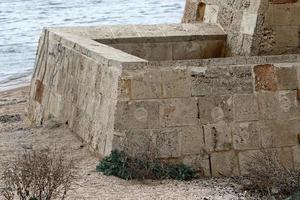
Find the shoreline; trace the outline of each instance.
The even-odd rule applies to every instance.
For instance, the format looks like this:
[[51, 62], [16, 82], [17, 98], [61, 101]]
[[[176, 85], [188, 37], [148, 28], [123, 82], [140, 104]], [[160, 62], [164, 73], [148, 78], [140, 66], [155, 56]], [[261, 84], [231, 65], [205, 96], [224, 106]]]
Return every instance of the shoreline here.
[[19, 84], [14, 86], [6, 87], [4, 88], [6, 89], [0, 89], [0, 94], [13, 92], [21, 90], [26, 90], [30, 88], [30, 83], [25, 83], [23, 84]]

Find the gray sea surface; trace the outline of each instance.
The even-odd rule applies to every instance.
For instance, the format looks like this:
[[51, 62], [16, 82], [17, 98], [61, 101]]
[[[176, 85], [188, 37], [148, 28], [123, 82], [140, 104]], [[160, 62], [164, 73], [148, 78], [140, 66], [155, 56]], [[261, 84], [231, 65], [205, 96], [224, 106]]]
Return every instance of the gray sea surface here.
[[43, 27], [58, 26], [83, 26], [115, 24], [148, 24], [175, 23], [179, 22], [182, 16], [185, 0], [0, 0], [0, 91], [5, 89], [24, 84], [29, 82], [33, 70], [38, 39]]

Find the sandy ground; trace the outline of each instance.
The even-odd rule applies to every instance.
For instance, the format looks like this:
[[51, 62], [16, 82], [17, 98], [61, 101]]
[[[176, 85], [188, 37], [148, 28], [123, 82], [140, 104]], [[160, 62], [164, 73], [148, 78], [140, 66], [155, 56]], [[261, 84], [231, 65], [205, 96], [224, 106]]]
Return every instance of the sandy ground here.
[[[260, 199], [257, 197], [253, 197], [247, 192], [242, 192], [238, 184], [233, 183], [232, 179], [211, 179], [207, 180], [203, 179], [189, 182], [169, 181], [146, 181], [142, 182], [134, 181], [125, 181], [115, 177], [108, 177], [96, 172], [95, 168], [99, 160], [92, 155], [84, 144], [72, 133], [64, 126], [57, 127], [55, 123], [48, 123], [42, 127], [30, 127], [25, 123], [26, 119], [25, 107], [27, 103], [28, 90], [27, 86], [9, 91], [0, 93], [0, 150], [1, 160], [0, 166], [7, 160], [11, 159], [17, 154], [25, 149], [36, 149], [48, 147], [59, 149], [64, 152], [67, 157], [74, 157], [79, 176], [68, 195], [68, 199], [73, 200], [94, 200], [111, 199], [115, 200], [120, 199], [178, 199], [219, 200]], [[0, 167], [0, 173], [3, 169]]]

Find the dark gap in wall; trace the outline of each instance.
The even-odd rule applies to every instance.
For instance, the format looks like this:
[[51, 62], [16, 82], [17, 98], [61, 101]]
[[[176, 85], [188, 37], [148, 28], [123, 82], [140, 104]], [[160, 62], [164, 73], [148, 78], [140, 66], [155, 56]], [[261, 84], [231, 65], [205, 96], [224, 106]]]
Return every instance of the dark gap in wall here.
[[204, 126], [202, 126], [202, 127], [203, 141], [205, 145], [206, 143], [205, 133], [204, 130]]
[[212, 168], [211, 155], [209, 155], [209, 168], [210, 174], [212, 177]]
[[205, 21], [204, 20], [204, 18], [205, 12], [206, 4], [202, 2], [201, 1], [198, 5], [196, 20], [196, 21], [201, 22]]

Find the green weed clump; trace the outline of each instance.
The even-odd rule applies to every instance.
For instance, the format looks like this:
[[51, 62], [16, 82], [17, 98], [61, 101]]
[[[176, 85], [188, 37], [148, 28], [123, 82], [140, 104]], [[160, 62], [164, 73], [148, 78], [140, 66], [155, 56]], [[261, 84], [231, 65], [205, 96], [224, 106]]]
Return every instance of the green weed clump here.
[[137, 179], [159, 179], [157, 180], [165, 179], [185, 180], [184, 181], [190, 180], [196, 177], [196, 172], [190, 167], [183, 164], [172, 164], [161, 161], [157, 159], [149, 161], [141, 158], [134, 158], [129, 156], [122, 151], [116, 151], [112, 151], [110, 155], [106, 157], [97, 165], [96, 169], [97, 171], [109, 176], [116, 176], [126, 180]]

